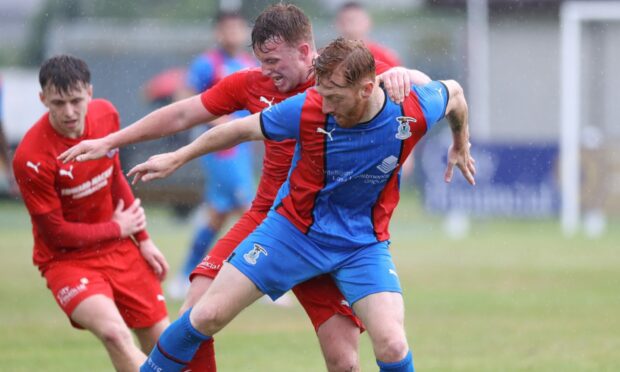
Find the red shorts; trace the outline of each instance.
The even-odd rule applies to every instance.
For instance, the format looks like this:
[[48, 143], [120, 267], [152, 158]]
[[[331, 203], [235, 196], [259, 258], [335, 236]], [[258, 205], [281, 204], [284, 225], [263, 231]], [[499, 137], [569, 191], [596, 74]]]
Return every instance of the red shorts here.
[[[329, 275], [322, 275], [295, 286], [293, 292], [307, 313], [316, 331], [326, 321], [334, 315], [339, 314], [346, 316], [362, 331], [365, 329], [360, 319], [356, 317], [341, 293]], [[235, 249], [266, 217], [267, 213], [249, 210], [237, 222], [213, 247], [209, 253], [190, 275], [190, 281], [197, 275], [204, 276], [214, 279], [225, 261]]]
[[[115, 303], [128, 328], [146, 328], [152, 326], [167, 316], [166, 304], [159, 281], [136, 247], [131, 244], [122, 244], [118, 249], [92, 258], [76, 260], [58, 261], [47, 266], [42, 274], [46, 279], [48, 288], [52, 291], [57, 303], [69, 318], [79, 303], [88, 297], [98, 294], [102, 294], [112, 299]], [[72, 321], [72, 325], [77, 328], [83, 328]]]

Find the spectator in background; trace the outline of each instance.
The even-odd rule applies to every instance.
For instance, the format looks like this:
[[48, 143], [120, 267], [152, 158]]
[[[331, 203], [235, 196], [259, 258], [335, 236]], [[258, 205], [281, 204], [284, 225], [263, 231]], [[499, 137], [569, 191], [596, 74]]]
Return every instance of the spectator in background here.
[[[189, 276], [192, 271], [202, 260], [210, 249], [214, 239], [230, 216], [243, 213], [249, 207], [255, 192], [251, 151], [250, 144], [243, 144], [230, 149], [201, 157], [200, 162], [204, 172], [205, 184], [203, 197], [206, 215], [201, 221], [180, 271], [167, 286], [168, 294], [174, 299], [184, 299], [189, 287]], [[175, 98], [180, 99], [196, 95], [210, 88], [227, 75], [242, 69], [256, 66], [256, 60], [244, 50], [249, 38], [249, 29], [246, 21], [240, 14], [233, 12], [221, 12], [216, 16], [215, 29], [216, 47], [203, 53], [194, 60], [187, 73], [185, 86], [180, 90]], [[222, 123], [237, 117], [245, 116], [249, 113], [245, 110], [217, 119]]]
[[372, 21], [368, 13], [362, 4], [354, 1], [350, 1], [342, 5], [339, 9], [336, 16], [336, 25], [339, 32], [345, 39], [354, 40], [362, 40], [375, 58], [387, 64], [391, 67], [397, 66], [401, 66], [402, 64], [398, 56], [395, 52], [368, 39], [368, 35], [372, 27]]
[[43, 63], [39, 73], [41, 89], [40, 98], [49, 111], [39, 119], [23, 138], [15, 153], [13, 164], [16, 180], [31, 218], [34, 238], [33, 262], [39, 269], [55, 299], [74, 327], [91, 331], [104, 344], [116, 371], [136, 371], [147, 357], [136, 346], [129, 328], [134, 329], [143, 350], [151, 350], [163, 329], [169, 324], [166, 307], [159, 281], [165, 277], [169, 265], [145, 230], [146, 218], [139, 199], [135, 199], [122, 171], [117, 149], [110, 151], [101, 159], [85, 163], [70, 162], [65, 164], [56, 159], [59, 154], [84, 139], [96, 139], [119, 130], [120, 125], [118, 113], [111, 103], [102, 99], [92, 99], [89, 69], [85, 62], [74, 57], [64, 55], [51, 58]]

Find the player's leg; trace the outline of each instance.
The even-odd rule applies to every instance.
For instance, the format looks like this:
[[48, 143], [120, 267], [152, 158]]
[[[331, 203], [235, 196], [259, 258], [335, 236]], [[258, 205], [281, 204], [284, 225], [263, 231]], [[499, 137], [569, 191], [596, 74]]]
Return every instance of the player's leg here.
[[171, 371], [181, 371], [187, 366], [202, 343], [208, 340], [238, 314], [243, 309], [263, 295], [252, 281], [231, 265], [225, 265], [213, 282], [208, 292], [189, 310], [180, 318], [174, 322], [164, 331], [157, 344], [150, 354], [145, 364], [141, 367], [142, 371], [160, 370]]
[[137, 337], [142, 350], [146, 353], [150, 352], [155, 345], [159, 337], [164, 330], [169, 326], [170, 322], [168, 318], [166, 318], [161, 320], [154, 325], [150, 327], [133, 329], [133, 330]]
[[404, 328], [404, 307], [399, 280], [386, 241], [357, 251], [347, 259], [347, 263], [332, 274], [345, 297], [353, 304], [353, 308], [356, 314], [363, 322], [371, 339], [376, 358], [381, 371], [413, 371], [413, 359], [406, 338]]
[[124, 323], [134, 331], [140, 343], [142, 350], [148, 353], [152, 349], [160, 335], [169, 324], [165, 302], [160, 283], [150, 267], [136, 248], [132, 245], [128, 245], [110, 255], [114, 263], [112, 268], [105, 266], [101, 269], [108, 279], [115, 301], [116, 306], [123, 318]]
[[359, 371], [359, 335], [364, 329], [362, 323], [354, 314], [344, 297], [336, 286], [330, 275], [321, 275], [298, 285], [293, 288], [294, 293], [310, 318], [314, 326], [328, 371]]
[[[184, 302], [179, 311], [179, 317], [197, 303], [200, 298], [208, 289], [221, 268], [224, 261], [232, 252], [259, 224], [266, 217], [266, 213], [263, 213], [250, 210], [243, 214], [237, 222], [223, 237], [218, 240], [209, 254], [205, 258], [194, 270], [190, 276], [191, 284], [187, 295]], [[202, 343], [196, 352], [191, 362], [187, 365], [187, 369], [196, 372], [210, 372], [216, 370], [214, 343], [213, 338]]]
[[364, 322], [366, 326], [372, 342], [374, 352], [381, 371], [413, 371], [413, 362], [411, 353], [408, 346], [404, 329], [404, 305], [401, 293], [391, 292], [381, 292], [369, 295], [356, 302], [353, 306], [356, 313]]
[[92, 332], [96, 337], [100, 339], [107, 351], [114, 366], [117, 371], [136, 371], [146, 358], [144, 353], [142, 353], [134, 343], [132, 335], [130, 330], [124, 322], [122, 317], [113, 301], [109, 298], [103, 295], [94, 295], [80, 302], [71, 315], [71, 320], [82, 327]]
[[116, 257], [109, 253], [92, 259], [86, 259], [75, 261], [60, 262], [45, 270], [44, 275], [48, 287], [52, 292], [57, 303], [69, 318], [74, 327], [88, 330], [101, 340], [108, 353], [115, 368], [122, 371], [126, 370], [133, 371], [144, 361], [145, 356], [133, 342], [133, 338], [116, 305], [113, 301], [113, 291], [107, 277], [104, 273], [106, 265], [115, 262]]

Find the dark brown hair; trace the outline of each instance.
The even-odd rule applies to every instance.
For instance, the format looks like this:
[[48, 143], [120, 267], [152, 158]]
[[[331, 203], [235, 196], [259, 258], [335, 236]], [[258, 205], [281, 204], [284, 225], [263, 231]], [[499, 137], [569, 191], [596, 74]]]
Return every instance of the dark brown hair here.
[[54, 86], [61, 94], [66, 94], [75, 89], [79, 89], [81, 84], [88, 86], [90, 83], [91, 75], [87, 64], [81, 59], [68, 55], [59, 55], [50, 58], [42, 63], [39, 73], [39, 80], [41, 88], [44, 89], [49, 85]]
[[375, 76], [375, 61], [371, 53], [361, 40], [349, 40], [339, 37], [326, 46], [313, 61], [313, 70], [316, 76], [317, 83], [325, 79], [330, 79], [335, 70], [342, 65], [346, 85], [341, 87], [348, 87], [356, 84], [363, 78], [368, 77], [374, 80]]
[[265, 48], [265, 43], [270, 40], [279, 41], [283, 41], [290, 45], [295, 45], [302, 41], [309, 43], [313, 49], [314, 45], [311, 23], [309, 19], [301, 9], [292, 4], [277, 3], [270, 6], [261, 13], [255, 21], [251, 34], [252, 48], [267, 53], [269, 50]]

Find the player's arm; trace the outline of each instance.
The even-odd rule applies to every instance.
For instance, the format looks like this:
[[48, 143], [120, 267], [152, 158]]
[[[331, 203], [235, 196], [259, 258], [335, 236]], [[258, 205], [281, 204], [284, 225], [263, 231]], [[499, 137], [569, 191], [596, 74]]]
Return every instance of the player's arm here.
[[404, 98], [408, 96], [412, 85], [426, 85], [432, 81], [430, 77], [421, 71], [413, 69], [408, 69], [404, 67], [393, 67], [388, 70], [378, 75], [377, 80], [383, 84], [389, 96], [395, 103], [399, 104], [403, 102]]
[[188, 162], [202, 155], [226, 149], [234, 146], [243, 142], [251, 141], [264, 140], [265, 137], [261, 129], [260, 114], [259, 113], [248, 116], [217, 126], [203, 134], [191, 143], [173, 152], [156, 155], [151, 157], [145, 162], [136, 166], [129, 171], [128, 176], [134, 176], [132, 183], [134, 184], [140, 181], [146, 182], [155, 179], [167, 177], [179, 168]]
[[[132, 235], [137, 243], [140, 253], [160, 280], [164, 279], [168, 271], [169, 266], [164, 256], [154, 243], [150, 238], [146, 228]], [[118, 154], [116, 154], [115, 163], [113, 174], [111, 189], [113, 202], [116, 206], [121, 199], [125, 205], [131, 205], [135, 202], [135, 198], [127, 181], [122, 171]], [[146, 214], [145, 219], [146, 222]]]
[[453, 140], [448, 152], [448, 162], [445, 174], [445, 181], [449, 183], [452, 179], [454, 166], [458, 167], [466, 179], [471, 185], [475, 185], [475, 181], [474, 176], [476, 172], [474, 159], [470, 154], [470, 149], [468, 121], [468, 107], [461, 84], [453, 80], [441, 81], [447, 89], [449, 96], [445, 112], [445, 116], [448, 120], [452, 134]]
[[110, 134], [103, 138], [83, 141], [61, 154], [58, 159], [66, 163], [73, 160], [82, 161], [97, 159], [102, 157], [114, 148], [121, 147], [134, 143], [164, 137], [188, 129], [195, 125], [215, 119], [217, 116], [209, 112], [202, 104], [200, 94], [195, 96], [170, 104], [151, 113], [119, 131]]

